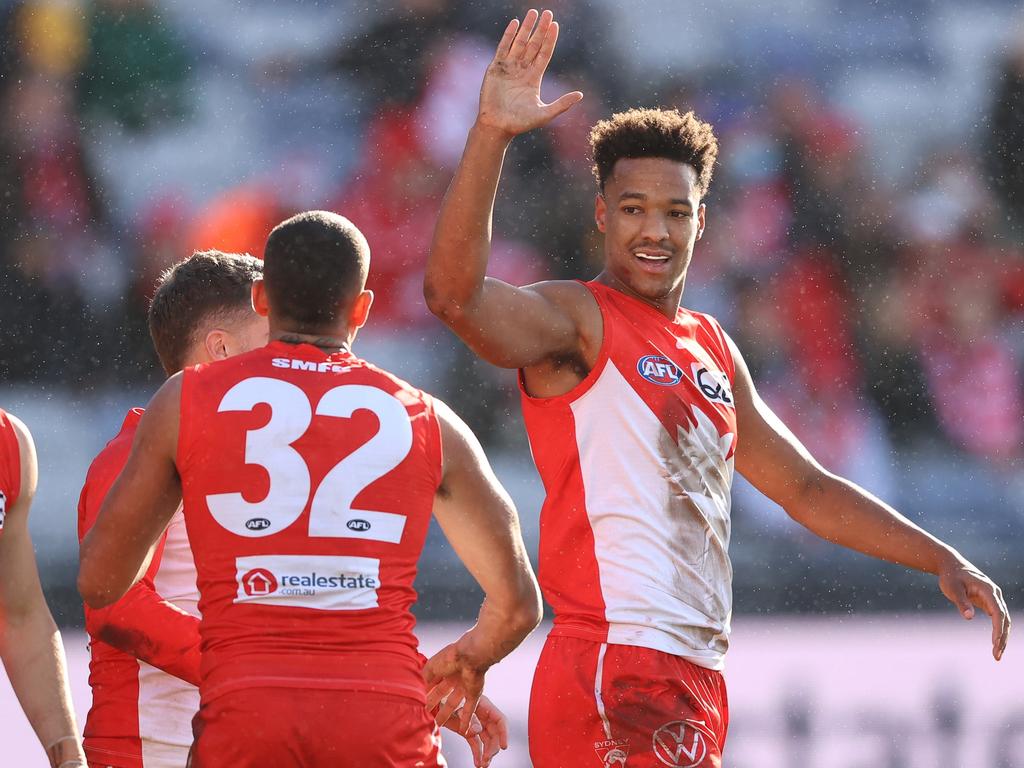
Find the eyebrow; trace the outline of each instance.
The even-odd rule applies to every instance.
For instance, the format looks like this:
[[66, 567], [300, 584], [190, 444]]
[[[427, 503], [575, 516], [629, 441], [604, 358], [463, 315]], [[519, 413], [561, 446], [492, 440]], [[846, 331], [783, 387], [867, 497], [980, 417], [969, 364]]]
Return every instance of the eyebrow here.
[[[648, 196], [645, 194], [638, 192], [626, 190], [619, 195], [619, 200], [620, 202], [627, 199], [637, 199], [643, 201], [647, 200]], [[692, 204], [688, 199], [674, 198], [669, 201], [671, 205], [684, 205], [692, 208]]]

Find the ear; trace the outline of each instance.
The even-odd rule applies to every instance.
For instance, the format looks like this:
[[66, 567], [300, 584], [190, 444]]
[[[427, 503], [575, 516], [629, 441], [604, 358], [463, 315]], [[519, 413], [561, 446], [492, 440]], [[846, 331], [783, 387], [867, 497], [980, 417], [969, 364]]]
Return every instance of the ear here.
[[362, 290], [353, 302], [352, 307], [349, 317], [349, 326], [353, 329], [361, 328], [367, 321], [374, 297], [372, 290]]
[[595, 220], [598, 230], [604, 234], [606, 231], [606, 218], [607, 208], [605, 200], [602, 194], [596, 194], [595, 203]]
[[698, 224], [698, 228], [696, 236], [696, 240], [701, 240], [705, 227], [705, 214], [706, 208], [704, 203], [701, 203], [698, 207], [697, 212]]
[[269, 304], [267, 299], [264, 281], [260, 278], [255, 280], [252, 285], [251, 299], [253, 308], [256, 313], [263, 317], [267, 317], [269, 313]]
[[221, 360], [231, 356], [228, 347], [228, 332], [222, 329], [216, 328], [207, 333], [204, 342], [204, 350], [209, 361]]

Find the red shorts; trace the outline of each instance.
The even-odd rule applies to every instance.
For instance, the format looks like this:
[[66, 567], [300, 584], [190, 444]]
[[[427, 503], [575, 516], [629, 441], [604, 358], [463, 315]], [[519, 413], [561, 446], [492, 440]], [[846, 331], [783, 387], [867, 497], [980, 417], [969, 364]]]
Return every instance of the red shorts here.
[[203, 705], [193, 721], [195, 740], [189, 766], [193, 768], [333, 768], [340, 766], [358, 766], [362, 768], [437, 768], [445, 765], [440, 755], [440, 733], [422, 704], [410, 698], [371, 692], [270, 687], [243, 689], [226, 693]]
[[728, 710], [725, 683], [721, 673], [703, 668], [676, 656], [641, 647], [605, 644], [569, 637], [548, 637], [533, 680], [529, 716], [529, 746], [534, 768], [565, 768], [571, 766], [602, 768], [625, 766], [632, 768], [720, 768], [728, 723]]

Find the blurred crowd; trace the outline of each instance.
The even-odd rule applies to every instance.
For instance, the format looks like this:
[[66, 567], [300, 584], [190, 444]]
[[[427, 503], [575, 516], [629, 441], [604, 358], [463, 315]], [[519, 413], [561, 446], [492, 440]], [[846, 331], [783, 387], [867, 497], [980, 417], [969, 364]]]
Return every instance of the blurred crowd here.
[[[564, 32], [545, 88], [552, 94], [581, 89], [586, 100], [546, 131], [517, 139], [509, 155], [496, 213], [492, 274], [515, 283], [597, 274], [601, 251], [592, 221], [594, 186], [585, 149], [589, 126], [612, 111], [637, 104], [690, 108], [715, 125], [723, 151], [709, 197], [706, 235], [696, 249], [683, 303], [717, 315], [744, 351], [763, 396], [825, 464], [884, 494], [899, 493], [904, 478], [893, 454], [920, 448], [942, 460], [972, 461], [1006, 481], [1007, 516], [1024, 532], [1024, 70], [1024, 45], [992, 58], [988, 105], [970, 136], [924, 148], [909, 168], [879, 168], [878, 140], [811, 71], [757, 72], [758, 88], [732, 88], [739, 74], [714, 61], [679, 72], [653, 71], [637, 77], [625, 46], [612, 42], [607, 6], [576, 0], [552, 0]], [[175, 135], [219, 146], [230, 119], [198, 131], [212, 79], [222, 76], [230, 56], [187, 34], [167, 4], [152, 0], [24, 0], [0, 6], [0, 280], [0, 382], [89, 389], [159, 381], [145, 329], [145, 309], [155, 278], [166, 265], [201, 247], [260, 254], [266, 234], [277, 221], [303, 207], [325, 207], [345, 214], [366, 233], [373, 252], [371, 286], [377, 294], [365, 355], [420, 360], [431, 379], [414, 382], [447, 397], [494, 446], [517, 440], [514, 377], [474, 361], [427, 312], [421, 297], [421, 272], [436, 212], [475, 113], [480, 78], [505, 19], [523, 10], [509, 3], [462, 0], [405, 0], [374, 14], [337, 2], [329, 13], [345, 30], [336, 39], [249, 52], [239, 75], [259, 105], [259, 136], [272, 138], [248, 149], [258, 170], [189, 191], [190, 164], [148, 186], [125, 159], [133, 146], [174, 145]], [[293, 3], [279, 4], [282, 25]]]

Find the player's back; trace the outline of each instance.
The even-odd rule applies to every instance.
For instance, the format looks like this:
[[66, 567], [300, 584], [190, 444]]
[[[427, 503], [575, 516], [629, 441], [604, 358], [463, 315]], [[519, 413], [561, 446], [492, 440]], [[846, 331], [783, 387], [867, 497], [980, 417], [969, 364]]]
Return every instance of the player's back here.
[[5, 411], [0, 408], [0, 535], [2, 533], [5, 516], [12, 507], [20, 493], [21, 479], [21, 468], [19, 442], [13, 424]]
[[423, 699], [424, 690], [411, 610], [416, 595], [412, 586], [441, 475], [440, 431], [430, 397], [348, 353], [327, 354], [312, 345], [277, 342], [245, 355], [187, 370], [183, 374], [177, 464], [181, 477], [185, 517], [197, 567], [202, 617], [204, 702], [234, 689], [269, 686], [330, 688], [382, 692]]

